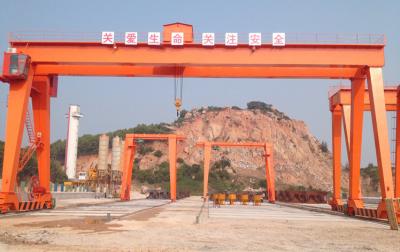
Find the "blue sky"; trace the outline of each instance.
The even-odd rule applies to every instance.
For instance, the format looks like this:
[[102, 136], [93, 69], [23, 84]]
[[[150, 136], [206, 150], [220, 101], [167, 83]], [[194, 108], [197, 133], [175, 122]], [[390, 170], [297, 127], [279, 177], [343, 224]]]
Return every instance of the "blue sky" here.
[[[0, 50], [7, 49], [7, 32], [24, 31], [91, 32], [112, 31], [161, 31], [163, 24], [179, 21], [192, 24], [196, 32], [249, 32], [260, 31], [266, 33], [277, 32], [366, 33], [383, 33], [387, 35], [386, 62], [384, 70], [385, 83], [392, 84], [400, 83], [400, 35], [398, 15], [400, 8], [400, 1], [261, 1], [173, 1], [88, 1], [15, 0], [2, 2], [0, 12]], [[79, 104], [85, 116], [81, 121], [80, 135], [89, 133], [94, 134], [122, 128], [132, 127], [139, 123], [171, 122], [176, 118], [173, 103], [173, 80], [168, 78], [106, 78], [84, 77], [60, 77], [58, 98], [52, 100], [52, 140], [66, 137], [66, 122], [65, 115], [69, 104]], [[219, 79], [184, 79], [184, 109], [205, 106], [245, 106], [248, 101], [259, 100], [270, 103], [293, 118], [305, 121], [314, 135], [320, 139], [331, 143], [331, 126], [327, 95], [330, 86], [349, 83], [347, 81], [331, 80]], [[366, 113], [363, 156], [363, 164], [370, 162], [376, 163], [370, 118]], [[0, 138], [4, 140], [4, 132], [8, 86], [3, 84], [0, 88]]]

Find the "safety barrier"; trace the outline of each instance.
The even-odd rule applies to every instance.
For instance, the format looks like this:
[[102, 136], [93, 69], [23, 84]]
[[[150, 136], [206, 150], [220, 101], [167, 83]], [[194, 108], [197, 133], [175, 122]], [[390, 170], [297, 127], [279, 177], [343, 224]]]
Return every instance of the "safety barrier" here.
[[236, 201], [243, 205], [248, 205], [249, 202], [252, 202], [254, 206], [260, 206], [261, 204], [264, 200], [263, 196], [266, 195], [265, 192], [261, 193], [247, 192], [243, 192], [241, 193], [214, 193], [210, 195], [208, 199], [213, 202], [213, 206], [215, 207], [219, 207], [221, 205], [225, 205], [226, 201], [227, 202], [231, 205], [235, 205]]

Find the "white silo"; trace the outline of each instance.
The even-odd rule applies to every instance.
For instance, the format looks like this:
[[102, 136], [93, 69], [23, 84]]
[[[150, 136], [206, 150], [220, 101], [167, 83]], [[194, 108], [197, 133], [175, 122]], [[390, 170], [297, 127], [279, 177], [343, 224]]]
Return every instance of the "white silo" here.
[[109, 136], [104, 134], [100, 136], [99, 141], [99, 147], [98, 160], [97, 167], [99, 171], [103, 173], [106, 171], [107, 171], [108, 165], [108, 160], [109, 142]]
[[76, 179], [76, 165], [77, 155], [78, 141], [78, 137], [79, 119], [84, 116], [80, 113], [80, 109], [79, 105], [70, 105], [68, 115], [67, 113], [68, 123], [67, 140], [66, 145], [65, 166], [68, 179]]
[[120, 140], [119, 136], [117, 136], [113, 138], [112, 143], [112, 154], [111, 167], [112, 171], [119, 171], [120, 169], [121, 151], [120, 144]]

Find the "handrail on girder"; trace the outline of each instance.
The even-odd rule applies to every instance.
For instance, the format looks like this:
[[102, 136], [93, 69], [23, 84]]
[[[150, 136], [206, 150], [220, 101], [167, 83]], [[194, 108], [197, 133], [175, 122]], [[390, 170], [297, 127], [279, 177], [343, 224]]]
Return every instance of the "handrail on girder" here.
[[[286, 44], [337, 44], [342, 45], [346, 44], [369, 45], [386, 45], [386, 36], [383, 34], [348, 33], [319, 33], [311, 32], [307, 33], [301, 32], [290, 32], [285, 34]], [[101, 32], [62, 32], [62, 33], [54, 31], [20, 31], [9, 33], [9, 42], [16, 42], [27, 41], [36, 42], [78, 42], [82, 41], [89, 42], [100, 42]], [[262, 44], [272, 44], [272, 32], [261, 32], [262, 36]], [[248, 41], [248, 32], [238, 32], [238, 44], [246, 44]], [[126, 32], [114, 32], [116, 43], [123, 43], [125, 40], [124, 36]], [[215, 33], [215, 44], [224, 44], [225, 33]], [[138, 35], [138, 41], [143, 43], [147, 42], [147, 31], [137, 31]], [[197, 43], [201, 44], [202, 38], [202, 32], [198, 32], [193, 34], [193, 40], [192, 44]], [[161, 35], [162, 37], [162, 33], [160, 29]]]

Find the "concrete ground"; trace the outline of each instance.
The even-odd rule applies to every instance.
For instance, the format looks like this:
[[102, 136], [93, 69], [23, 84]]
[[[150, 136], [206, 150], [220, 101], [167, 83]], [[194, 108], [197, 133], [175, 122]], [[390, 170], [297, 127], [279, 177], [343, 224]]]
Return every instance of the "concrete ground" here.
[[[128, 202], [105, 202], [104, 204], [72, 206], [65, 208], [0, 218], [0, 251], [128, 251], [295, 251], [400, 251], [400, 232], [390, 230], [388, 225], [345, 217], [319, 213], [266, 203], [261, 206], [246, 205], [224, 206], [213, 208], [211, 204], [206, 203], [202, 209], [203, 203], [200, 197], [191, 197], [172, 204], [162, 200], [135, 200]], [[111, 213], [111, 220], [107, 217], [107, 213]]]

